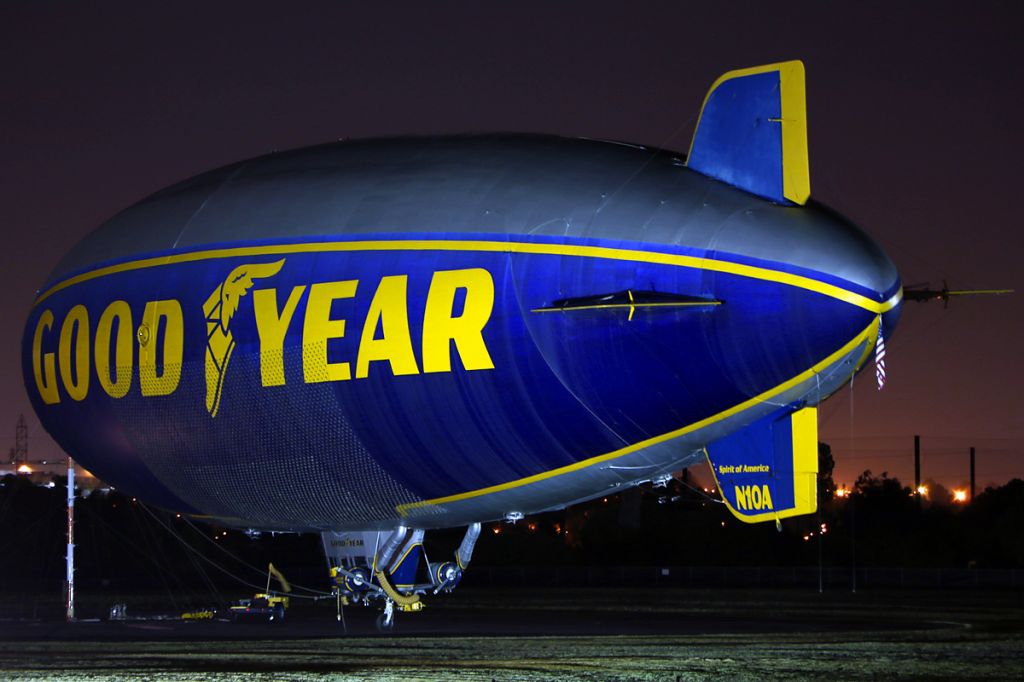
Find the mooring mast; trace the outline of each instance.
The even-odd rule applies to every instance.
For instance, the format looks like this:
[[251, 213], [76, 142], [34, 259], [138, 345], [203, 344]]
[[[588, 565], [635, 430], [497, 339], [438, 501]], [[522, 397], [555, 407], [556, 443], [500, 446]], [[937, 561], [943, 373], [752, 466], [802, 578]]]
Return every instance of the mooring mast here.
[[67, 595], [66, 606], [66, 618], [69, 623], [75, 620], [74, 595], [74, 517], [75, 481], [74, 462], [69, 455], [67, 462], [68, 466], [67, 475], [67, 542], [66, 565], [66, 591]]

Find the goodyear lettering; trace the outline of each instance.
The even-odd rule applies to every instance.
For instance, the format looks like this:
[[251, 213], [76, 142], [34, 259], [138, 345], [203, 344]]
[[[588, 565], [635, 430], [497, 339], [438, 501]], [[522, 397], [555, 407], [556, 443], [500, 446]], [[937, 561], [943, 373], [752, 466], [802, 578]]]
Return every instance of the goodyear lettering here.
[[147, 303], [143, 316], [143, 325], [140, 329], [138, 335], [140, 341], [139, 354], [139, 371], [141, 392], [143, 396], [162, 396], [172, 394], [179, 384], [182, 364], [184, 332], [183, 316], [180, 303], [176, 300], [166, 300]]
[[331, 305], [335, 300], [354, 297], [358, 283], [357, 279], [314, 284], [310, 289], [303, 330], [303, 370], [306, 383], [313, 383], [348, 380], [352, 377], [349, 362], [340, 362], [332, 363], [328, 361], [328, 340], [344, 337], [346, 324], [345, 319], [331, 319]]
[[360, 548], [364, 546], [364, 541], [360, 538], [347, 538], [342, 540], [332, 539], [330, 542], [331, 547], [336, 548]]
[[40, 316], [34, 333], [32, 350], [33, 356], [33, 368], [36, 387], [44, 404], [55, 404], [60, 402], [57, 384], [55, 356], [53, 352], [42, 353], [43, 335], [50, 331], [54, 323], [54, 316], [51, 310], [45, 310]]
[[[271, 287], [252, 290], [253, 310], [263, 387], [285, 386], [284, 343], [301, 305], [305, 301], [301, 331], [303, 381], [312, 383], [363, 379], [380, 372], [401, 376], [451, 371], [456, 359], [467, 372], [495, 368], [483, 334], [493, 312], [495, 292], [492, 275], [482, 267], [434, 272], [424, 301], [422, 332], [418, 357], [410, 324], [410, 306], [407, 275], [383, 276], [376, 285], [360, 329], [354, 368], [328, 349], [347, 334], [347, 320], [339, 314], [334, 302], [354, 298], [360, 290], [358, 279], [293, 286], [281, 304], [283, 291]], [[238, 266], [210, 293], [200, 311], [183, 311], [180, 301], [172, 299], [146, 302], [140, 317], [124, 299], [106, 304], [92, 331], [89, 312], [84, 305], [74, 305], [60, 321], [50, 309], [41, 311], [32, 337], [32, 369], [39, 398], [46, 404], [59, 404], [63, 393], [73, 401], [86, 400], [93, 376], [105, 395], [118, 400], [131, 393], [136, 377], [142, 397], [166, 396], [175, 392], [180, 385], [187, 320], [194, 319], [196, 329], [205, 321], [205, 348], [206, 407], [212, 418], [218, 414], [226, 370], [236, 344], [231, 320], [256, 279], [273, 278], [284, 264], [284, 259], [276, 262]]]
[[[110, 304], [103, 312], [97, 324], [95, 343], [95, 362], [97, 377], [102, 388], [110, 397], [121, 398], [127, 395], [132, 383], [134, 357], [132, 316], [129, 304], [121, 299]], [[116, 336], [113, 347], [113, 364], [111, 364], [111, 341], [116, 320]]]
[[[413, 351], [407, 313], [407, 275], [383, 277], [372, 301], [364, 324], [357, 357], [356, 378], [366, 378], [369, 373], [369, 363], [377, 361], [387, 361], [394, 376], [415, 374], [419, 371]], [[379, 325], [381, 334], [379, 339], [376, 334]]]
[[261, 380], [263, 387], [285, 385], [283, 357], [283, 348], [285, 336], [302, 295], [305, 291], [306, 286], [296, 286], [291, 291], [283, 309], [278, 314], [277, 290], [273, 289], [254, 290], [253, 297], [255, 318], [260, 345]]
[[[256, 325], [260, 344], [261, 378], [264, 386], [286, 385], [283, 357], [285, 337], [292, 324], [295, 312], [305, 294], [306, 306], [302, 329], [303, 379], [307, 384], [367, 378], [371, 372], [389, 371], [395, 376], [419, 374], [409, 321], [408, 276], [384, 276], [377, 285], [361, 330], [353, 378], [352, 366], [346, 361], [328, 361], [328, 347], [331, 340], [345, 338], [347, 320], [331, 315], [334, 301], [356, 297], [359, 285], [358, 279], [313, 284], [306, 294], [306, 286], [293, 287], [282, 309], [276, 289], [258, 289], [253, 291]], [[427, 294], [421, 343], [423, 373], [452, 372], [452, 356], [456, 355], [466, 371], [493, 369], [494, 365], [483, 337], [483, 331], [493, 312], [495, 283], [486, 269], [472, 268], [434, 272]], [[457, 300], [462, 297], [461, 310], [455, 311]]]
[[134, 331], [131, 307], [121, 299], [109, 304], [100, 315], [95, 332], [95, 338], [90, 337], [90, 320], [88, 310], [81, 304], [72, 307], [61, 322], [55, 354], [52, 349], [54, 341], [51, 333], [56, 323], [53, 311], [45, 310], [41, 313], [33, 336], [32, 361], [36, 387], [44, 404], [60, 403], [60, 387], [74, 402], [87, 399], [93, 373], [92, 359], [95, 365], [95, 375], [103, 391], [112, 398], [123, 398], [132, 387], [136, 347], [133, 336], [137, 339], [140, 389], [143, 396], [167, 395], [175, 391], [180, 380], [184, 338], [184, 322], [180, 303], [175, 300], [153, 301], [146, 304], [142, 324]]
[[748, 485], [744, 486], [734, 486], [736, 505], [737, 510], [772, 510], [773, 508], [769, 487], [766, 485]]
[[66, 391], [73, 400], [80, 401], [87, 396], [89, 384], [89, 326], [88, 313], [84, 305], [76, 305], [70, 310], [61, 327], [58, 355], [61, 378]]
[[[493, 369], [494, 365], [482, 337], [482, 330], [490, 318], [494, 301], [494, 283], [489, 271], [478, 268], [461, 270], [444, 271], [434, 273], [427, 299], [424, 317], [422, 345], [423, 355], [423, 369], [425, 373], [451, 371], [451, 344], [453, 341], [466, 370]], [[461, 291], [466, 292], [462, 313], [456, 316], [453, 310], [456, 295]]]

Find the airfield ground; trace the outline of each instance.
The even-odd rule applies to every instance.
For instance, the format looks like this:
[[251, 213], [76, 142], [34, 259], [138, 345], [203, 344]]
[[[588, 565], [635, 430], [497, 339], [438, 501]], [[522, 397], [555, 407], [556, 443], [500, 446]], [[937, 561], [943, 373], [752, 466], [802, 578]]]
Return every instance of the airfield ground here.
[[294, 607], [283, 624], [141, 620], [64, 623], [57, 620], [0, 620], [0, 675], [3, 679], [166, 680], [495, 680], [729, 680], [1024, 679], [1024, 592], [952, 591], [859, 592], [654, 590], [468, 590], [435, 600], [420, 614], [400, 614], [394, 634], [377, 635], [371, 610], [346, 610], [347, 635], [334, 619], [333, 602]]

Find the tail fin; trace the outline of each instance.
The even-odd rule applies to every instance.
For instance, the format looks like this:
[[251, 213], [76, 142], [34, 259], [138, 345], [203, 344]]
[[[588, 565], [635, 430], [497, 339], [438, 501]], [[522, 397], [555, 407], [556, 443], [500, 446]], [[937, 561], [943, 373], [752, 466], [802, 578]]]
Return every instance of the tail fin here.
[[799, 61], [790, 61], [728, 72], [715, 81], [705, 99], [687, 160], [688, 166], [696, 171], [779, 203], [805, 204], [810, 195], [808, 163], [804, 65]]
[[816, 477], [818, 469], [817, 409], [812, 407], [798, 408], [787, 406], [736, 432], [707, 446], [706, 453], [723, 498], [733, 515], [744, 522], [753, 523], [812, 513], [817, 509]]

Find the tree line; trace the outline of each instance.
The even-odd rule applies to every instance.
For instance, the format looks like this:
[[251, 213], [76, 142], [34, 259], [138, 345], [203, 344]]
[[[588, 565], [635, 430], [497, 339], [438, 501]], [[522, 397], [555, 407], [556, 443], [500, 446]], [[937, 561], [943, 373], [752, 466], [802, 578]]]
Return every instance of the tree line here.
[[[678, 477], [663, 487], [645, 486], [511, 524], [502, 522], [487, 523], [473, 559], [477, 566], [816, 566], [820, 557], [825, 566], [976, 568], [1024, 568], [1024, 481], [1016, 479], [980, 492], [969, 502], [956, 505], [942, 496], [925, 498], [889, 474], [864, 471], [848, 494], [838, 497], [831, 477], [832, 459], [827, 444], [820, 448], [819, 511], [813, 515], [783, 520], [779, 529], [772, 523], [744, 524], [733, 517], [697, 472]], [[118, 592], [161, 589], [171, 594], [203, 591], [246, 590], [264, 583], [267, 563], [274, 562], [293, 581], [328, 591], [325, 561], [317, 534], [261, 534], [257, 537], [148, 506], [115, 490], [97, 490], [86, 496], [79, 492], [76, 504], [76, 585], [82, 590]], [[0, 590], [59, 591], [65, 572], [66, 489], [64, 479], [54, 479], [52, 487], [35, 485], [19, 476], [0, 478]], [[426, 549], [433, 561], [451, 552], [461, 539], [462, 528], [428, 532]]]

